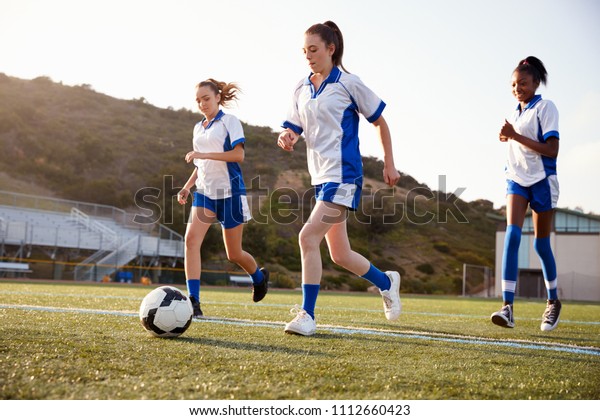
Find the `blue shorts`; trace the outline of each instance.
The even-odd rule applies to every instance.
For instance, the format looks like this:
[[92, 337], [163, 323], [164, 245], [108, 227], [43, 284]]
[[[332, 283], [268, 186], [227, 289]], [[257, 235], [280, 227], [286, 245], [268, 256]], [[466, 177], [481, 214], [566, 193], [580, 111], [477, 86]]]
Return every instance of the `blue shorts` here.
[[524, 187], [517, 183], [511, 180], [507, 180], [507, 195], [516, 194], [525, 197], [530, 205], [531, 209], [537, 213], [548, 211], [557, 207], [557, 205], [559, 194], [559, 187], [556, 175], [551, 175], [546, 178], [528, 187]]
[[205, 208], [215, 213], [217, 219], [225, 229], [228, 229], [236, 227], [252, 218], [249, 208], [246, 195], [238, 195], [223, 199], [212, 199], [198, 192], [194, 192], [192, 206]]
[[346, 207], [350, 210], [355, 211], [357, 210], [360, 199], [362, 188], [362, 186], [354, 184], [328, 182], [323, 184], [315, 185], [315, 196], [317, 200], [329, 202]]

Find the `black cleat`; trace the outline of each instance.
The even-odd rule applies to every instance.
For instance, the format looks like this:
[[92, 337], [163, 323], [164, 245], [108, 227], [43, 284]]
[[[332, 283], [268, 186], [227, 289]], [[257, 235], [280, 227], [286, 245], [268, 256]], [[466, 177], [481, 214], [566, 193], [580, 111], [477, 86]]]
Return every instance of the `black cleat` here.
[[503, 327], [510, 328], [514, 328], [515, 324], [514, 322], [513, 311], [512, 305], [507, 304], [502, 307], [500, 311], [494, 312], [491, 316], [491, 321], [496, 325]]
[[202, 310], [201, 310], [199, 301], [193, 296], [190, 296], [189, 298], [192, 304], [193, 310], [193, 318], [199, 319], [204, 317], [203, 314]]
[[547, 302], [547, 306], [543, 315], [543, 319], [540, 328], [543, 331], [550, 331], [556, 328], [559, 322], [562, 305], [560, 301], [557, 299], [552, 301], [548, 300]]
[[254, 302], [258, 302], [262, 300], [266, 296], [268, 289], [269, 273], [267, 269], [263, 267], [259, 270], [263, 273], [264, 277], [263, 281], [259, 284], [253, 285], [252, 298]]

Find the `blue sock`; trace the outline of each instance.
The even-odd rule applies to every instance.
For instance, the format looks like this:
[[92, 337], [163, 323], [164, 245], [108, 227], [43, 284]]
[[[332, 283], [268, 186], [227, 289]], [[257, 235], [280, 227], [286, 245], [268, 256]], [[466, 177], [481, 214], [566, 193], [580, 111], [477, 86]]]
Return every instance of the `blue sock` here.
[[385, 273], [381, 271], [371, 264], [368, 272], [361, 277], [369, 281], [377, 287], [382, 291], [389, 290], [391, 286], [391, 281]]
[[251, 274], [252, 281], [254, 285], [257, 285], [261, 283], [264, 279], [264, 275], [262, 271], [261, 272], [258, 266], [254, 274]]
[[534, 238], [533, 246], [535, 250], [540, 258], [549, 301], [558, 299], [557, 292], [557, 278], [556, 265], [550, 243], [550, 239], [548, 236], [544, 238]]
[[516, 225], [507, 225], [504, 247], [502, 265], [502, 293], [504, 302], [512, 304], [514, 302], [514, 298], [518, 273], [518, 252], [521, 239], [521, 235], [522, 231], [520, 227]]
[[189, 296], [193, 296], [199, 303], [200, 299], [199, 297], [200, 289], [200, 280], [198, 279], [190, 279], [186, 281], [188, 293]]
[[316, 302], [320, 288], [320, 284], [302, 284], [303, 295], [303, 299], [302, 308], [315, 320], [315, 315], [314, 313], [316, 305]]

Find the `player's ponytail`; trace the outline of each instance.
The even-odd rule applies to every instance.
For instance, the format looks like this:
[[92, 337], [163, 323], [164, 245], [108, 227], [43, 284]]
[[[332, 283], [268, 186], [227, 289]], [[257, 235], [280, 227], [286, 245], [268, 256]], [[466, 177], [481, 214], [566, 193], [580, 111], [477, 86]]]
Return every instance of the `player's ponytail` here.
[[238, 99], [238, 95], [242, 91], [236, 83], [227, 83], [210, 78], [200, 83], [196, 87], [203, 87], [208, 86], [216, 94], [214, 95], [220, 94], [221, 98], [219, 104], [225, 107], [228, 107], [230, 102]]
[[335, 47], [335, 51], [332, 57], [333, 62], [335, 66], [341, 67], [345, 72], [349, 73], [344, 67], [342, 63], [342, 59], [344, 50], [344, 45], [343, 36], [338, 26], [334, 22], [330, 21], [327, 21], [323, 24], [328, 27], [333, 31], [335, 40], [334, 43]]
[[542, 61], [537, 58], [533, 56], [530, 56], [522, 60], [521, 60], [515, 70], [521, 72], [525, 72], [531, 75], [536, 82], [546, 85], [547, 81], [547, 72], [544, 65]]
[[319, 35], [326, 45], [327, 46], [333, 44], [335, 48], [332, 58], [334, 66], [339, 66], [347, 73], [349, 73], [342, 64], [342, 60], [344, 48], [343, 36], [338, 26], [333, 21], [327, 21], [323, 24], [319, 23], [312, 26], [304, 33], [314, 35]]

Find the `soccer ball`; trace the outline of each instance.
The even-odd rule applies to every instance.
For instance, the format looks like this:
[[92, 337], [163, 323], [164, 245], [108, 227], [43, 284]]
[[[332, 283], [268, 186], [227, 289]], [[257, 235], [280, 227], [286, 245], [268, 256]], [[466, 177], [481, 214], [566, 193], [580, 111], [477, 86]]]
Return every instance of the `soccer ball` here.
[[149, 331], [152, 335], [165, 338], [170, 337], [176, 337], [184, 333], [188, 328], [192, 321], [193, 310], [191, 302], [180, 290], [174, 287], [166, 286], [162, 286], [151, 291], [142, 301], [139, 312], [140, 320], [144, 328]]

